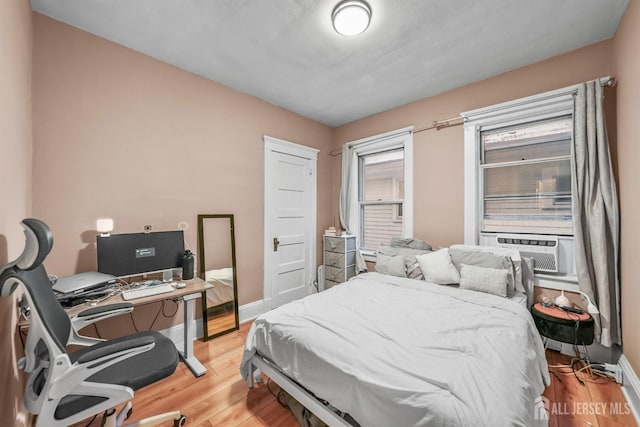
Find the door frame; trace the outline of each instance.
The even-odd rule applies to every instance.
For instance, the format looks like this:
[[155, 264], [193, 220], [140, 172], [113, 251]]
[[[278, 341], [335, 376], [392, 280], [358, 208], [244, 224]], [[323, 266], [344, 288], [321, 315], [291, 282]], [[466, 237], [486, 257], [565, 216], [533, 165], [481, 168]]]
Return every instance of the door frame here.
[[264, 149], [264, 202], [263, 223], [264, 227], [263, 262], [263, 296], [264, 310], [268, 311], [272, 309], [274, 289], [271, 282], [273, 275], [274, 266], [270, 261], [273, 244], [273, 235], [271, 215], [273, 209], [271, 189], [273, 182], [273, 177], [269, 170], [273, 153], [280, 153], [305, 158], [311, 160], [312, 178], [310, 220], [306, 227], [309, 237], [309, 241], [306, 245], [308, 250], [309, 256], [306, 261], [305, 270], [307, 270], [306, 285], [310, 292], [313, 288], [313, 283], [315, 279], [317, 253], [316, 249], [317, 241], [317, 156], [320, 150], [265, 135], [263, 135]]

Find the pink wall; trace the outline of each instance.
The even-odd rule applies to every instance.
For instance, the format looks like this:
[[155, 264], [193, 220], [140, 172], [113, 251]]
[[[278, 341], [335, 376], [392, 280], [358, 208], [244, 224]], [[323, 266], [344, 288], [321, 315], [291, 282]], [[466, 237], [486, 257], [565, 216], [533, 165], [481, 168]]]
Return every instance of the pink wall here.
[[640, 287], [638, 280], [640, 273], [640, 266], [638, 262], [638, 239], [640, 235], [640, 193], [637, 186], [640, 181], [640, 152], [638, 119], [640, 115], [640, 5], [638, 1], [631, 1], [621, 24], [614, 38], [614, 74], [618, 82], [617, 101], [617, 156], [619, 160], [619, 177], [618, 186], [620, 198], [621, 218], [621, 274], [622, 310], [623, 352], [636, 372], [640, 374], [640, 335], [638, 327], [640, 323], [640, 313], [637, 308], [640, 303]]
[[[344, 142], [411, 125], [418, 127], [458, 115], [465, 111], [613, 74], [619, 81], [617, 93], [607, 88], [607, 103], [615, 102], [617, 111], [609, 109], [610, 130], [614, 162], [618, 174], [622, 215], [622, 286], [624, 307], [632, 307], [640, 302], [640, 290], [632, 285], [638, 273], [634, 260], [640, 197], [634, 187], [639, 178], [636, 163], [640, 156], [634, 136], [638, 106], [640, 66], [637, 51], [640, 11], [637, 3], [632, 1], [615, 38], [433, 97], [421, 100], [332, 130], [281, 109], [34, 13], [34, 175], [34, 214], [49, 222], [56, 236], [56, 246], [46, 265], [51, 272], [63, 274], [94, 268], [95, 253], [91, 247], [95, 219], [103, 215], [116, 219], [116, 232], [141, 231], [143, 224], [152, 224], [156, 230], [175, 229], [180, 220], [192, 225], [186, 235], [190, 245], [196, 246], [196, 213], [236, 213], [240, 300], [241, 304], [262, 298], [262, 134], [267, 134], [321, 149], [318, 166], [318, 230], [324, 230], [336, 216], [340, 177], [340, 157], [326, 156], [327, 148], [339, 149]], [[463, 240], [463, 165], [462, 126], [415, 134], [414, 201], [415, 235], [441, 247]], [[640, 340], [632, 329], [639, 319], [632, 308], [622, 311], [625, 351], [636, 370], [640, 370]], [[17, 192], [20, 217], [27, 209], [27, 192]], [[0, 100], [12, 108], [29, 97], [19, 96]], [[15, 31], [16, 20], [10, 18], [0, 31]], [[5, 64], [0, 60], [0, 79], [5, 78]], [[31, 169], [19, 168], [19, 177]]]
[[[473, 84], [381, 113], [335, 129], [334, 149], [339, 149], [343, 143], [365, 137], [411, 125], [418, 127], [426, 126], [433, 122], [458, 116], [462, 112], [571, 85], [579, 82], [610, 75], [611, 41], [609, 40], [525, 67]], [[432, 130], [414, 134], [414, 236], [428, 241], [435, 247], [463, 242], [463, 210], [464, 200], [463, 177], [463, 126], [455, 126], [438, 131]], [[341, 158], [336, 156], [333, 161], [333, 208], [336, 213], [339, 193]]]
[[186, 236], [189, 245], [195, 250], [197, 237], [197, 214], [235, 214], [239, 301], [243, 304], [263, 298], [263, 134], [321, 149], [318, 164], [318, 229], [323, 230], [331, 223], [331, 198], [329, 157], [325, 155], [332, 141], [332, 129], [257, 99], [35, 13], [33, 17], [34, 31], [34, 214], [50, 224], [57, 242], [46, 263], [49, 272], [60, 275], [95, 269], [95, 219], [105, 216], [115, 219], [115, 233], [142, 231], [145, 224], [151, 224], [154, 230], [176, 229], [179, 221], [190, 223]]
[[[32, 145], [31, 88], [32, 58], [32, 29], [30, 5], [27, 0], [6, 0], [0, 2], [0, 156], [2, 163], [0, 170], [0, 199], [2, 203], [0, 210], [0, 265], [16, 258], [23, 250], [24, 240], [20, 221], [31, 214], [31, 159]], [[14, 334], [16, 318], [13, 298], [0, 298], [0, 383], [2, 387], [0, 405], [0, 418], [4, 424], [16, 420], [14, 426], [30, 425], [30, 417], [26, 415], [22, 402], [23, 386], [22, 375], [16, 370], [17, 352], [21, 351]]]

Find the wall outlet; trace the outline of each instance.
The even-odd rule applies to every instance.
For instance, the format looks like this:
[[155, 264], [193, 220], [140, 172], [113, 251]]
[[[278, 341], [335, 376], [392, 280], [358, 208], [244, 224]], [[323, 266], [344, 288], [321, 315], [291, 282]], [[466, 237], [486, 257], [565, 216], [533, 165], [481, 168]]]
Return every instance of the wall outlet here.
[[623, 373], [622, 369], [619, 365], [615, 364], [605, 363], [603, 364], [606, 370], [607, 371], [613, 374], [617, 383], [622, 384], [623, 382]]

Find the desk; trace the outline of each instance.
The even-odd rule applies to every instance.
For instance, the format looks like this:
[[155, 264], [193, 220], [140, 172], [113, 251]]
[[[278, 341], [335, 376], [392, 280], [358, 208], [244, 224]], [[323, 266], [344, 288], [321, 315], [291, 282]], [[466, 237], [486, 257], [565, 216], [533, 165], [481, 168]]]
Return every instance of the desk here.
[[110, 304], [127, 302], [133, 304], [134, 307], [167, 299], [176, 299], [180, 298], [185, 302], [184, 311], [184, 340], [182, 349], [176, 344], [181, 357], [185, 363], [196, 377], [203, 375], [206, 371], [206, 369], [193, 353], [193, 341], [196, 335], [195, 324], [190, 321], [194, 319], [195, 311], [195, 301], [199, 298], [203, 297], [205, 290], [213, 286], [199, 278], [193, 278], [195, 279], [183, 281], [187, 286], [182, 289], [176, 289], [170, 293], [159, 294], [132, 300], [124, 301], [121, 295], [115, 295], [95, 305], [81, 304], [64, 310], [72, 317], [89, 308], [104, 306]]

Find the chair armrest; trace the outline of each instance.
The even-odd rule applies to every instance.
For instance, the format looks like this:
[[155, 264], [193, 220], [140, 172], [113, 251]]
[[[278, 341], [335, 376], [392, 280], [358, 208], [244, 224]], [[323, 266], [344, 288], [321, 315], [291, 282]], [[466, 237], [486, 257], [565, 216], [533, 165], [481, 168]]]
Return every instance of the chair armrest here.
[[78, 331], [91, 324], [101, 320], [127, 313], [133, 311], [134, 307], [132, 303], [116, 303], [90, 308], [79, 313], [71, 319], [74, 330]]
[[90, 308], [79, 313], [71, 319], [71, 332], [68, 343], [71, 344], [85, 346], [90, 346], [102, 341], [102, 339], [93, 338], [80, 335], [78, 331], [89, 325], [105, 319], [132, 312], [134, 308], [132, 303], [126, 302], [124, 303], [117, 303], [94, 307]]
[[[103, 315], [110, 314], [113, 310], [113, 312], [118, 311], [117, 315], [118, 314], [122, 314], [133, 310], [133, 303], [123, 302], [125, 303], [119, 303], [111, 304], [95, 307], [90, 308], [79, 313], [77, 315], [78, 318], [82, 318], [93, 317], [97, 315]], [[132, 310], [126, 310], [130, 308]]]
[[77, 359], [77, 363], [81, 364], [93, 361], [117, 353], [146, 346], [150, 344], [155, 344], [155, 339], [151, 336], [142, 336], [115, 343], [104, 345], [97, 349], [90, 349]]
[[[48, 399], [58, 399], [69, 394], [70, 389], [76, 391], [92, 384], [90, 382], [83, 387], [82, 383], [94, 374], [122, 361], [153, 349], [156, 344], [155, 338], [151, 336], [139, 336], [95, 346], [89, 347], [72, 363], [67, 353], [60, 353], [50, 364], [60, 370], [61, 375], [54, 379], [49, 390]], [[128, 387], [104, 384], [100, 384], [100, 389], [111, 387], [127, 391]]]

